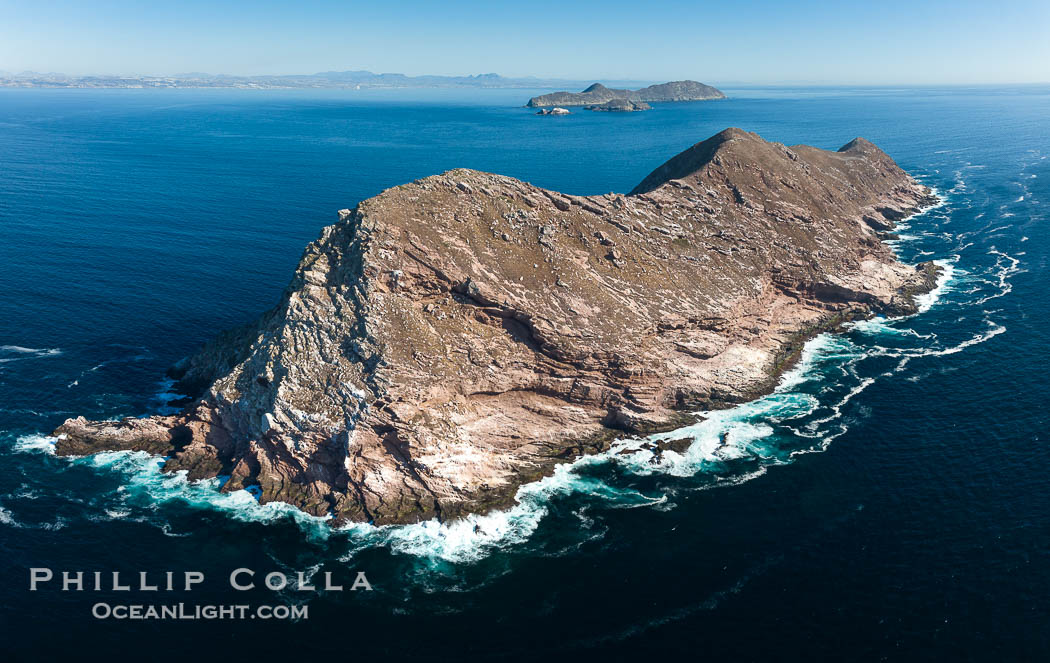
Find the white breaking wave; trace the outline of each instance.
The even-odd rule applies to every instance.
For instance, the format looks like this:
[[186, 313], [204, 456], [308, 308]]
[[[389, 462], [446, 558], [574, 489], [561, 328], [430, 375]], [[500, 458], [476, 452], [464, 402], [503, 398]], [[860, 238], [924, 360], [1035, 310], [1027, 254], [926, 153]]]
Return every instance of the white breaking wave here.
[[889, 319], [881, 316], [866, 320], [862, 320], [849, 323], [848, 328], [869, 336], [890, 336], [911, 337], [926, 340], [932, 340], [937, 338], [936, 334], [922, 334], [911, 328], [893, 326], [895, 319]]
[[913, 216], [920, 216], [940, 209], [948, 204], [948, 198], [947, 194], [943, 193], [935, 186], [930, 186], [931, 193], [937, 198], [937, 202], [930, 206], [923, 209]]
[[354, 551], [375, 546], [389, 546], [394, 552], [455, 562], [472, 562], [486, 557], [496, 549], [525, 542], [538, 527], [541, 520], [548, 513], [546, 504], [554, 494], [571, 492], [571, 468], [565, 465], [557, 467], [553, 475], [536, 482], [520, 487], [516, 495], [517, 505], [507, 510], [491, 512], [483, 515], [471, 514], [462, 519], [446, 523], [431, 520], [411, 525], [374, 526], [367, 524], [351, 524], [342, 529], [357, 545]]
[[[221, 481], [217, 479], [191, 481], [186, 478], [186, 471], [170, 473], [163, 472], [164, 458], [143, 452], [115, 451], [99, 453], [91, 456], [66, 458], [70, 463], [90, 466], [97, 469], [121, 474], [124, 481], [118, 489], [121, 498], [126, 499], [141, 495], [147, 497], [150, 505], [168, 502], [179, 502], [190, 507], [221, 511], [236, 520], [247, 522], [273, 522], [290, 519], [312, 538], [326, 538], [331, 532], [325, 518], [313, 516], [285, 503], [273, 502], [262, 505], [250, 491], [244, 490], [220, 493]], [[55, 455], [56, 438], [43, 435], [30, 435], [17, 438], [13, 448], [17, 452]], [[125, 506], [110, 507], [104, 510], [110, 519], [124, 518], [132, 514]]]
[[[832, 335], [822, 334], [805, 344], [799, 363], [784, 375], [776, 391], [763, 398], [731, 408], [700, 413], [702, 420], [691, 426], [641, 439], [618, 440], [607, 452], [582, 457], [573, 462], [556, 467], [553, 475], [519, 487], [515, 507], [482, 515], [473, 514], [459, 520], [444, 524], [434, 520], [412, 525], [375, 526], [367, 524], [351, 524], [341, 530], [354, 540], [356, 547], [345, 559], [364, 548], [383, 545], [398, 553], [456, 563], [475, 562], [496, 551], [524, 543], [531, 537], [549, 511], [549, 505], [553, 497], [575, 494], [589, 495], [601, 498], [611, 506], [659, 506], [667, 503], [667, 497], [650, 497], [633, 490], [617, 488], [597, 479], [581, 475], [579, 470], [614, 463], [635, 474], [663, 473], [673, 476], [692, 476], [709, 464], [748, 457], [751, 452], [765, 453], [759, 442], [774, 432], [770, 425], [751, 421], [757, 418], [779, 421], [808, 414], [818, 405], [815, 397], [790, 391], [809, 380], [809, 373], [824, 351], [836, 352], [840, 347]], [[667, 450], [653, 463], [654, 453], [643, 446], [662, 438], [688, 436], [693, 441], [682, 454]], [[714, 485], [735, 485], [764, 474], [765, 468], [761, 467], [743, 475], [721, 478]]]
[[29, 435], [18, 438], [12, 448], [16, 451], [25, 453], [28, 452], [43, 453], [51, 455], [55, 455], [55, 445], [58, 438], [42, 435]]
[[35, 358], [52, 357], [57, 356], [62, 354], [62, 350], [58, 348], [48, 348], [40, 349], [14, 345], [2, 345], [0, 348], [0, 354], [13, 355], [16, 356], [0, 356], [0, 363], [5, 363], [22, 360]]
[[246, 522], [273, 522], [291, 518], [310, 538], [326, 538], [330, 529], [325, 518], [313, 516], [285, 503], [273, 502], [261, 505], [249, 491], [241, 490], [224, 493], [218, 491], [222, 483], [217, 479], [189, 481], [185, 470], [172, 473], [162, 472], [163, 458], [139, 451], [100, 452], [92, 456], [72, 459], [71, 462], [88, 465], [100, 469], [120, 473], [126, 481], [120, 489], [130, 499], [138, 495], [147, 496], [149, 504], [177, 502], [193, 508], [222, 511], [234, 519]]
[[946, 260], [933, 260], [934, 264], [938, 265], [941, 269], [936, 281], [935, 287], [928, 292], [915, 297], [916, 305], [920, 314], [929, 311], [940, 299], [945, 292], [947, 292], [955, 274], [955, 264], [960, 259], [960, 255], [955, 255], [952, 259]]

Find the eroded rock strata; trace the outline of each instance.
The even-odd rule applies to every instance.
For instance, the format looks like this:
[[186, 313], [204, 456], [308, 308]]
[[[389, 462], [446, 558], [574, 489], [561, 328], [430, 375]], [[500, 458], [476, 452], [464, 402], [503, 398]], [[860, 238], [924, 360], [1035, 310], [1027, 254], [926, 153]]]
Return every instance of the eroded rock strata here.
[[223, 491], [258, 485], [262, 502], [283, 501], [339, 521], [397, 523], [483, 511], [510, 503], [517, 486], [550, 472], [555, 464], [605, 448], [617, 436], [668, 430], [693, 421], [695, 411], [746, 401], [766, 392], [808, 335], [860, 316], [913, 312], [912, 296], [933, 286], [935, 267], [902, 265], [879, 238], [902, 217], [933, 201], [931, 194], [871, 143], [857, 138], [836, 152], [766, 142], [754, 134], [731, 128], [671, 158], [628, 195], [571, 196], [544, 190], [513, 178], [459, 169], [393, 188], [341, 214], [308, 248], [278, 305], [248, 325], [224, 333], [171, 370], [193, 401], [178, 415], [95, 422], [71, 418], [56, 430], [58, 454], [83, 454], [116, 449], [144, 450], [166, 456], [165, 470], [187, 470], [191, 479], [228, 475]]

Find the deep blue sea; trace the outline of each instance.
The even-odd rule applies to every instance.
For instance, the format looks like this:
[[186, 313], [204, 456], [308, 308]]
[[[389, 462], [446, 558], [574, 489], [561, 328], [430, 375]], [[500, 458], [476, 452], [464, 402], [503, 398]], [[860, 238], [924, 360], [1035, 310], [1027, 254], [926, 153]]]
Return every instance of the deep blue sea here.
[[[654, 105], [652, 112], [538, 117], [520, 105], [536, 91], [0, 90], [0, 644], [3, 660], [81, 660], [119, 651], [149, 660], [267, 660], [322, 655], [347, 660], [672, 660], [922, 660], [1030, 661], [1050, 659], [1050, 482], [1048, 212], [1050, 201], [1050, 88], [730, 88], [728, 101]], [[586, 458], [521, 491], [516, 508], [466, 522], [333, 531], [321, 520], [159, 472], [157, 458], [127, 452], [73, 460], [53, 456], [47, 433], [69, 416], [104, 418], [155, 413], [166, 408], [164, 369], [217, 333], [274, 305], [307, 243], [344, 208], [397, 184], [458, 166], [493, 171], [573, 194], [626, 192], [668, 157], [730, 125], [757, 132], [767, 139], [836, 148], [858, 135], [872, 140], [942, 196], [943, 204], [909, 220], [895, 246], [903, 261], [940, 260], [946, 277], [913, 318], [867, 322], [814, 340], [775, 394], [711, 416], [691, 429], [696, 441], [688, 451], [653, 464], [645, 451]], [[139, 621], [93, 618], [94, 604], [177, 603], [306, 605], [308, 619]], [[208, 579], [192, 592], [61, 591], [55, 582], [29, 592], [29, 568], [124, 574], [202, 571]], [[364, 570], [374, 590], [352, 592], [231, 590], [225, 578], [238, 567], [345, 580]], [[714, 450], [724, 432], [729, 448]]]

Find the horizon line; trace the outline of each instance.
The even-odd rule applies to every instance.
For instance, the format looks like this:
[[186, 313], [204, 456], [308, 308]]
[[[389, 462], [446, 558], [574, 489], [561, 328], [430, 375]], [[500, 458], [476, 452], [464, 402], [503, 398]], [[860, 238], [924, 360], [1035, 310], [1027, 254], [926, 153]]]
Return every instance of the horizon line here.
[[[0, 79], [13, 80], [27, 80], [35, 76], [44, 77], [63, 77], [74, 80], [97, 78], [151, 79], [169, 79], [180, 81], [219, 79], [239, 79], [249, 81], [253, 79], [296, 78], [322, 77], [333, 74], [359, 74], [363, 76], [388, 77], [401, 77], [409, 79], [433, 78], [452, 79], [473, 79], [483, 81], [486, 77], [521, 82], [533, 80], [544, 83], [563, 83], [608, 82], [622, 84], [655, 83], [659, 81], [700, 80], [696, 78], [639, 78], [619, 76], [575, 77], [536, 75], [505, 75], [493, 72], [466, 74], [407, 74], [391, 71], [378, 73], [364, 69], [332, 69], [310, 73], [289, 73], [241, 74], [198, 72], [184, 72], [168, 74], [142, 73], [101, 73], [69, 74], [64, 72], [25, 70], [14, 72], [0, 69]], [[776, 80], [709, 80], [710, 84], [739, 87], [779, 87], [796, 86], [819, 87], [868, 87], [872, 88], [895, 87], [1036, 86], [1050, 84], [1050, 80], [1034, 80], [992, 81], [984, 80], [948, 82], [944, 81], [878, 82], [836, 81], [796, 79]], [[321, 86], [312, 89], [330, 89]]]

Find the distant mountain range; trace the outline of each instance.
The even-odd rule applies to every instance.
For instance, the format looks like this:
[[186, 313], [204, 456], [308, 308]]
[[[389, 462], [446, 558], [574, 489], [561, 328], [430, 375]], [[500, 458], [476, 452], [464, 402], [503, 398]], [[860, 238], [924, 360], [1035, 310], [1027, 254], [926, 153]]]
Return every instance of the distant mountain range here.
[[[446, 76], [432, 75], [410, 76], [398, 73], [375, 73], [368, 71], [329, 71], [302, 75], [239, 76], [193, 72], [164, 76], [136, 76], [102, 75], [74, 76], [58, 73], [21, 72], [17, 74], [0, 71], [0, 87], [75, 88], [241, 88], [245, 89], [290, 88], [461, 88], [550, 88], [567, 87], [585, 82], [568, 80], [531, 77], [511, 78], [492, 73], [463, 76]], [[606, 81], [611, 85], [617, 84], [630, 85], [632, 81]]]

